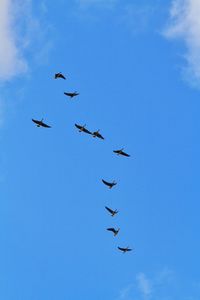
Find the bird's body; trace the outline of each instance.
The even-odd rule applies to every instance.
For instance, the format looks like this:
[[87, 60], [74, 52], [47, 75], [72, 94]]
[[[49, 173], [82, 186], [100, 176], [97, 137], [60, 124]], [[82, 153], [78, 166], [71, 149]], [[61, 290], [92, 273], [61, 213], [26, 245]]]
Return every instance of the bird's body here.
[[79, 93], [75, 92], [69, 93], [71, 92], [64, 92], [65, 95], [70, 97], [71, 98], [72, 98], [79, 95]]
[[43, 122], [43, 118], [42, 120], [38, 120], [32, 119], [32, 121], [38, 126], [36, 127], [41, 127], [50, 128], [52, 127], [48, 125]]
[[119, 232], [120, 228], [116, 229], [114, 228], [107, 228], [107, 230], [113, 232], [114, 236], [116, 236]]
[[128, 247], [124, 248], [120, 247], [117, 248], [124, 253], [131, 251], [133, 250]]
[[93, 137], [97, 137], [101, 139], [105, 139], [104, 138], [99, 132], [101, 130], [97, 130], [99, 131], [96, 131], [92, 133]]
[[66, 79], [64, 75], [60, 72], [55, 74], [55, 79], [61, 78], [65, 80]]
[[118, 212], [117, 210], [113, 210], [110, 208], [105, 206], [106, 210], [110, 213], [112, 217], [116, 215]]
[[129, 157], [131, 156], [123, 151], [124, 149], [123, 148], [121, 149], [112, 151], [118, 155], [127, 156], [125, 157]]
[[103, 179], [102, 178], [102, 182], [110, 188], [108, 189], [110, 189], [117, 184], [115, 181], [111, 182], [108, 182]]
[[91, 132], [84, 127], [87, 125], [81, 125], [75, 124], [75, 125], [79, 130], [79, 132], [84, 132], [88, 134], [91, 134]]

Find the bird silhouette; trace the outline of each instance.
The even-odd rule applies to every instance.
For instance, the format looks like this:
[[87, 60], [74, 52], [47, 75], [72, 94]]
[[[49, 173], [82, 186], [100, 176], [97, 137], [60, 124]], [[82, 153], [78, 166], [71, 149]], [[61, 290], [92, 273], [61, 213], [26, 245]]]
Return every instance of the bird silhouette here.
[[104, 138], [99, 132], [101, 130], [98, 130], [92, 133], [93, 137], [97, 137], [101, 139], [105, 139]]
[[65, 95], [71, 98], [72, 98], [79, 95], [79, 93], [75, 92], [64, 92]]
[[32, 121], [38, 126], [36, 127], [41, 127], [50, 128], [52, 127], [48, 125], [43, 122], [43, 119], [39, 120], [32, 119]]
[[128, 247], [124, 248], [120, 247], [117, 248], [124, 253], [131, 251], [133, 250]]
[[107, 230], [113, 232], [114, 236], [116, 236], [119, 232], [120, 228], [116, 229], [114, 228], [107, 228]]
[[127, 156], [125, 157], [129, 157], [131, 156], [123, 151], [125, 149], [123, 148], [121, 149], [112, 151], [118, 155]]
[[79, 132], [84, 132], [88, 134], [91, 134], [91, 132], [85, 128], [86, 124], [84, 125], [75, 124], [75, 125], [79, 130]]
[[103, 179], [102, 178], [102, 182], [111, 189], [111, 188], [117, 184], [115, 181], [111, 182], [108, 182]]
[[66, 79], [64, 75], [60, 72], [55, 74], [55, 79], [61, 78], [65, 80]]
[[118, 212], [117, 210], [113, 210], [110, 208], [106, 206], [105, 205], [106, 210], [110, 213], [112, 217], [116, 215]]

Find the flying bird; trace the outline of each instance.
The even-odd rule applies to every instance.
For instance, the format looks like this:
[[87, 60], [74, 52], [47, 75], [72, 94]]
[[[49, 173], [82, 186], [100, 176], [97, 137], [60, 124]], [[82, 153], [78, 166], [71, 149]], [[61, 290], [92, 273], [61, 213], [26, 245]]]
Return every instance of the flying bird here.
[[118, 155], [122, 155], [128, 157], [129, 157], [131, 156], [123, 151], [125, 149], [123, 148], [121, 149], [112, 151]]
[[72, 98], [79, 95], [79, 93], [75, 92], [64, 92], [65, 95], [70, 97], [71, 98]]
[[111, 182], [108, 182], [103, 179], [102, 178], [102, 182], [110, 188], [108, 189], [110, 189], [117, 184], [115, 181]]
[[97, 137], [101, 139], [105, 139], [104, 138], [99, 132], [101, 130], [98, 130], [92, 133], [93, 137]]
[[107, 230], [113, 232], [114, 236], [116, 236], [119, 232], [120, 228], [116, 229], [114, 228], [107, 228]]
[[62, 78], [62, 79], [66, 79], [64, 75], [60, 72], [55, 74], [55, 79]]
[[32, 121], [38, 126], [36, 127], [41, 127], [50, 128], [52, 127], [48, 125], [43, 122], [43, 119], [39, 120], [32, 119]]
[[82, 125], [75, 124], [75, 125], [79, 130], [79, 132], [84, 132], [88, 134], [91, 134], [91, 132], [85, 128], [86, 124], [82, 126]]
[[131, 251], [133, 250], [128, 247], [124, 248], [120, 247], [117, 248], [124, 253]]
[[110, 208], [105, 206], [106, 210], [110, 213], [112, 217], [116, 215], [118, 212], [117, 210], [113, 210]]

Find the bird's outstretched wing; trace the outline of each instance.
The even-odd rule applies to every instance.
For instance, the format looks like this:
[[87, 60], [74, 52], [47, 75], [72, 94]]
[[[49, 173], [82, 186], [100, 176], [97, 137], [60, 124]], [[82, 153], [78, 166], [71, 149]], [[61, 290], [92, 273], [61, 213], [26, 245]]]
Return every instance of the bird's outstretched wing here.
[[114, 214], [114, 211], [108, 207], [105, 206], [105, 207], [109, 213], [110, 212], [112, 214]]
[[50, 128], [52, 127], [48, 125], [43, 122], [41, 122], [41, 126], [46, 128]]
[[115, 228], [107, 228], [108, 231], [111, 231], [115, 233], [116, 232]]
[[103, 179], [102, 178], [102, 182], [106, 185], [110, 187], [111, 185], [112, 184], [108, 182]]
[[92, 134], [89, 130], [84, 127], [83, 129], [83, 133], [84, 132], [88, 134]]
[[82, 126], [75, 123], [75, 126], [79, 129], [83, 128], [82, 127]]
[[102, 178], [102, 182], [110, 188], [110, 189], [117, 184], [117, 183], [113, 181], [114, 182], [108, 182], [103, 179]]

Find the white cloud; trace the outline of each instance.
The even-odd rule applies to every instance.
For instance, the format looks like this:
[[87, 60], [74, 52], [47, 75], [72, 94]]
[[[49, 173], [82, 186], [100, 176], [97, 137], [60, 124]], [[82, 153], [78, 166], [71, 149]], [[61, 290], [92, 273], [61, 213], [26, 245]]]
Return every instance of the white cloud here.
[[[43, 0], [38, 4], [30, 0], [0, 0], [0, 80], [1, 82], [9, 80], [18, 75], [26, 73], [28, 71], [30, 62], [25, 58], [28, 56], [39, 63], [45, 61], [42, 59], [37, 59], [44, 57], [48, 57], [47, 53], [51, 47], [51, 42], [46, 40], [48, 35], [50, 27], [45, 23], [42, 20], [43, 15], [47, 12], [46, 2]], [[37, 18], [33, 14], [33, 5], [35, 6], [37, 13]]]
[[9, 0], [1, 0], [0, 3], [0, 41], [1, 39], [0, 46], [0, 80], [5, 80], [9, 79], [18, 74], [27, 71], [27, 64], [23, 57], [20, 49], [17, 45], [17, 39], [14, 30], [15, 26], [15, 11], [13, 8], [13, 1]]
[[139, 289], [144, 297], [145, 299], [149, 297], [150, 297], [150, 296], [152, 292], [152, 286], [150, 281], [146, 276], [144, 273], [139, 273], [137, 276], [137, 280]]
[[178, 39], [184, 42], [187, 50], [185, 56], [186, 61], [188, 66], [185, 69], [187, 78], [193, 85], [200, 86], [200, 16], [200, 0], [173, 0], [171, 5], [170, 14], [170, 18], [169, 23], [164, 33], [166, 37], [171, 38]]

